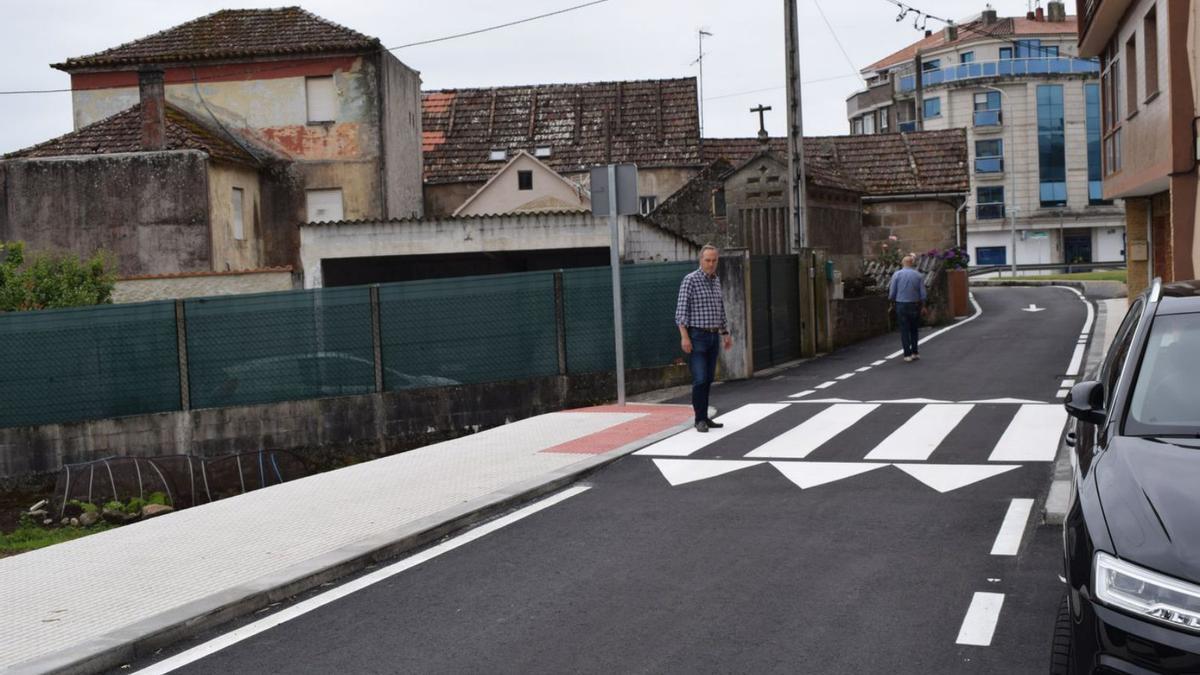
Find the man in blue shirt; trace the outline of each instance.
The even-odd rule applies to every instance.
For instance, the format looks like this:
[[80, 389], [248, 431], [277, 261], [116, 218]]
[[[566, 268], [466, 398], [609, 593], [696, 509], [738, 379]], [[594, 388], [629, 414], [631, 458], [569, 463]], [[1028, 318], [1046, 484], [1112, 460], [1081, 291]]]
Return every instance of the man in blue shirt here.
[[900, 329], [905, 363], [919, 360], [919, 348], [918, 331], [926, 297], [923, 274], [913, 269], [915, 258], [910, 254], [902, 258], [902, 268], [893, 274], [889, 286], [889, 299], [894, 305]]

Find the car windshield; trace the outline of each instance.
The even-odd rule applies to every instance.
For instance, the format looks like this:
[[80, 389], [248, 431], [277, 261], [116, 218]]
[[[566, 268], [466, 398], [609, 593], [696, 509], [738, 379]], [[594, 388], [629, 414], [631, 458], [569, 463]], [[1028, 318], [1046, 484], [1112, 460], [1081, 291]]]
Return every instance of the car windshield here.
[[1200, 381], [1200, 313], [1174, 315], [1160, 315], [1155, 318], [1135, 382], [1126, 422], [1126, 434], [1140, 436], [1195, 436], [1200, 433], [1200, 396], [1195, 395]]

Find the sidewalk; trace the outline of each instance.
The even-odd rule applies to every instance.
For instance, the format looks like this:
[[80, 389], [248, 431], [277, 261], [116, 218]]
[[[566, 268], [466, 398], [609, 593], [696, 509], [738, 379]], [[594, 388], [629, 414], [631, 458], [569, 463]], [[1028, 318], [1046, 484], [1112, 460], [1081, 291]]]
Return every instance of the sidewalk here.
[[442, 443], [302, 479], [0, 560], [0, 673], [95, 672], [119, 666], [168, 643], [210, 629], [223, 622], [438, 539], [486, 517], [559, 488], [598, 467], [690, 426], [691, 406], [632, 404], [625, 407], [607, 406], [547, 414]]

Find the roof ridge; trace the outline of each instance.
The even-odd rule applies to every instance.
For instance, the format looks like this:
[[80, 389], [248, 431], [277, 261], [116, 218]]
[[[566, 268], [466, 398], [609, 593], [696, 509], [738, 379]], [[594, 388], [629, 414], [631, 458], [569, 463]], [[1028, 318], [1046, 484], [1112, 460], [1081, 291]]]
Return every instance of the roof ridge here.
[[464, 87], [422, 90], [422, 95], [431, 94], [460, 94], [464, 92], [479, 91], [494, 91], [500, 89], [511, 89], [515, 90], [528, 89], [538, 89], [554, 87], [564, 87], [562, 88], [608, 85], [655, 83], [696, 81], [696, 76], [685, 76], [687, 77], [664, 78], [649, 78], [626, 80], [604, 80], [581, 82], [564, 82], [533, 84], [500, 85], [477, 87]]

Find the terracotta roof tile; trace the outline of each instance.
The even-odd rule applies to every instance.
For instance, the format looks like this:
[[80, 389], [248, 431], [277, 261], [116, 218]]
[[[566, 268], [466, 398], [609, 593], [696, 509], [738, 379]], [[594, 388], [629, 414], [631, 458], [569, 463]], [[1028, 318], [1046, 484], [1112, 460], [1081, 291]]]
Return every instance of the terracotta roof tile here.
[[864, 68], [864, 72], [875, 71], [912, 61], [918, 51], [925, 52], [946, 47], [962, 45], [987, 39], [1048, 35], [1073, 34], [1077, 32], [1077, 25], [1075, 16], [1067, 16], [1064, 22], [1037, 21], [1021, 17], [1000, 18], [995, 24], [986, 25], [980, 20], [960, 24], [957, 40], [947, 42], [945, 30], [936, 31], [930, 36], [913, 43]]
[[70, 72], [82, 68], [204, 61], [218, 59], [322, 53], [356, 52], [381, 48], [378, 39], [367, 36], [314, 15], [297, 6], [271, 9], [222, 10], [145, 37], [90, 55], [70, 58], [51, 67]]
[[[849, 136], [805, 137], [806, 170], [813, 175], [813, 181], [828, 187], [855, 188], [870, 196], [951, 192], [966, 192], [969, 188], [965, 129]], [[761, 145], [757, 138], [704, 139], [704, 156], [710, 161], [722, 157], [738, 165], [760, 152]], [[781, 157], [787, 157], [787, 138], [770, 138], [770, 150]]]
[[518, 149], [533, 153], [534, 149], [549, 146], [552, 154], [538, 158], [560, 174], [585, 171], [591, 166], [613, 162], [633, 162], [642, 167], [701, 167], [695, 78], [660, 80], [538, 85], [423, 92], [423, 145], [425, 182], [433, 183], [487, 181], [502, 164], [488, 159], [492, 150], [504, 149], [510, 158]]
[[[4, 155], [4, 159], [27, 158], [41, 158], [84, 155], [142, 152], [140, 110], [142, 105], [138, 104], [126, 110], [52, 140]], [[166, 150], [194, 149], [205, 152], [217, 160], [254, 165], [259, 163], [257, 158], [228, 140], [221, 137], [175, 106], [167, 103], [165, 112], [166, 124]]]

